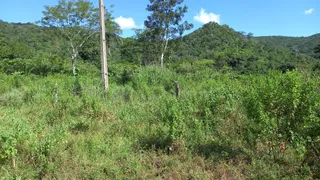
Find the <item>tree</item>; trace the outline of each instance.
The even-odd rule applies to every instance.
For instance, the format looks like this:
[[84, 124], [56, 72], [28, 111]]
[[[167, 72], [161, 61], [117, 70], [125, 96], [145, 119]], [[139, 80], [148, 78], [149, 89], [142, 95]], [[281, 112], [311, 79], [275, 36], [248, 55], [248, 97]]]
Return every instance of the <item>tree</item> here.
[[73, 75], [76, 75], [76, 67], [77, 57], [79, 53], [79, 50], [84, 44], [89, 39], [97, 32], [99, 31], [99, 9], [94, 7], [92, 2], [85, 0], [69, 0], [71, 1], [63, 0], [59, 0], [58, 5], [52, 6], [45, 6], [45, 11], [42, 12], [44, 16], [40, 22], [44, 26], [51, 27], [55, 27], [68, 42], [68, 51], [71, 56], [72, 64], [72, 69]]
[[168, 47], [168, 43], [169, 39], [174, 39], [178, 37], [183, 35], [184, 31], [189, 30], [193, 28], [193, 24], [189, 24], [187, 21], [180, 23], [188, 9], [188, 6], [180, 6], [185, 0], [150, 0], [150, 4], [147, 6], [146, 10], [152, 12], [152, 14], [148, 16], [144, 24], [148, 30], [148, 35], [154, 40], [158, 42], [160, 46], [159, 48], [161, 53], [160, 58], [161, 68], [165, 67], [164, 66], [163, 59], [164, 59], [164, 55]]
[[[114, 17], [111, 15], [112, 11], [110, 13], [107, 11], [105, 11], [106, 26], [106, 39], [107, 43], [108, 51], [109, 56], [111, 56], [111, 42], [113, 41], [117, 42], [121, 42], [122, 44], [122, 38], [120, 36], [122, 33], [122, 31], [119, 25], [114, 21]], [[114, 7], [114, 5], [112, 5], [111, 4], [110, 9]]]
[[141, 66], [142, 65], [148, 65], [153, 64], [156, 60], [157, 62], [158, 54], [157, 56], [158, 49], [157, 51], [158, 45], [158, 43], [154, 41], [152, 40], [154, 40], [151, 35], [152, 35], [152, 33], [150, 29], [135, 29], [135, 34], [133, 38], [136, 40], [134, 46], [139, 49], [141, 49], [141, 58], [139, 61]]
[[253, 33], [251, 32], [249, 32], [246, 36], [247, 39], [251, 39], [253, 37]]
[[33, 52], [32, 50], [27, 44], [19, 42], [17, 42], [12, 45], [12, 55], [11, 55], [13, 59], [18, 58], [29, 58], [33, 57]]

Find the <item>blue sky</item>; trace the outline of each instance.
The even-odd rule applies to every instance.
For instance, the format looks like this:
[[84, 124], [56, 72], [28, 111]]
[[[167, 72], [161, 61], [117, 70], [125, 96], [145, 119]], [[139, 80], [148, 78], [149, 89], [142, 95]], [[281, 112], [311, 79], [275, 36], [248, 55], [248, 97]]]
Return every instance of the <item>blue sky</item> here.
[[[185, 20], [194, 23], [196, 29], [200, 27], [205, 23], [211, 21], [215, 21], [221, 24], [226, 24], [238, 31], [252, 32], [256, 36], [274, 35], [297, 36], [308, 36], [316, 33], [320, 33], [320, 5], [319, 0], [185, 0], [185, 4], [189, 7], [189, 11], [185, 16]], [[9, 22], [34, 22], [42, 18], [43, 5], [54, 5], [58, 3], [58, 0], [2, 0], [0, 7], [0, 19]], [[123, 36], [129, 36], [133, 35], [131, 28], [136, 27], [142, 27], [144, 21], [149, 13], [145, 9], [149, 1], [147, 0], [104, 0], [106, 6], [114, 4], [113, 15], [123, 28]], [[91, 0], [97, 5], [99, 0]]]

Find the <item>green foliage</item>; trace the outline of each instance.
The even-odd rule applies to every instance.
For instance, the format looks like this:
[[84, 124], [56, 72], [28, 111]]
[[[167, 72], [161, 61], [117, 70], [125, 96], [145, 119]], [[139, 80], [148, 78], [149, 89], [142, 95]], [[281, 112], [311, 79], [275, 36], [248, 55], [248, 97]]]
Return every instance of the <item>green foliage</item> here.
[[10, 118], [10, 120], [3, 122], [1, 127], [0, 140], [0, 164], [7, 163], [9, 162], [12, 168], [17, 168], [18, 164], [16, 160], [17, 157], [20, 152], [19, 151], [24, 143], [24, 141], [28, 138], [30, 134], [30, 130], [28, 125], [23, 124], [27, 121], [20, 119], [14, 119]]
[[[55, 54], [63, 54], [58, 51], [57, 44], [61, 43], [61, 42], [52, 29], [42, 27], [29, 23], [9, 23], [1, 21], [0, 24], [0, 32], [4, 34], [0, 36], [5, 39], [6, 44], [9, 49], [6, 56], [1, 58], [13, 58], [17, 57], [22, 58], [29, 58], [37, 52], [46, 51], [44, 52]], [[5, 46], [0, 45], [4, 48]]]
[[142, 57], [144, 53], [142, 53], [142, 43], [136, 40], [137, 39], [126, 38], [123, 40], [123, 44], [121, 47], [121, 57], [122, 61], [128, 62], [132, 62], [139, 65], [142, 65]]
[[[45, 6], [45, 11], [43, 11], [44, 16], [40, 22], [43, 26], [48, 27], [52, 27], [56, 28], [59, 32], [58, 34], [62, 36], [66, 41], [65, 47], [72, 61], [72, 65], [73, 75], [76, 75], [76, 66], [77, 58], [79, 54], [84, 58], [88, 58], [89, 60], [93, 60], [97, 59], [97, 50], [94, 50], [100, 46], [96, 45], [92, 47], [83, 48], [83, 45], [93, 38], [97, 33], [99, 29], [99, 9], [94, 7], [93, 3], [85, 0], [69, 1], [63, 0], [59, 0], [58, 5], [52, 6]], [[111, 38], [118, 37], [118, 34], [122, 32], [119, 27], [113, 20], [111, 14], [107, 11], [105, 11], [106, 20], [106, 27], [109, 33], [107, 33], [109, 49], [110, 55], [111, 42]], [[95, 41], [97, 42], [98, 37], [96, 36]]]
[[150, 29], [156, 34], [151, 35], [156, 37], [154, 38], [159, 38], [163, 41], [168, 38], [174, 38], [178, 33], [181, 37], [185, 30], [189, 30], [194, 26], [186, 21], [181, 24], [178, 23], [181, 21], [188, 9], [186, 5], [182, 7], [181, 4], [183, 4], [183, 0], [173, 1], [164, 1], [150, 0], [150, 4], [147, 6], [147, 10], [151, 12], [153, 12], [152, 13], [145, 22], [145, 26]]
[[57, 73], [61, 73], [65, 71], [65, 66], [63, 61], [59, 57], [55, 56], [50, 56], [46, 54], [38, 54], [38, 55], [34, 57], [31, 59], [23, 59], [19, 58], [15, 59], [7, 59], [0, 61], [1, 71], [7, 74], [13, 74], [11, 73], [19, 72], [25, 74], [32, 74], [46, 76], [49, 74]]
[[72, 1], [60, 0], [56, 6], [45, 6], [46, 11], [43, 11], [44, 16], [41, 21], [42, 26], [53, 27], [58, 28], [62, 36], [67, 40], [68, 44], [67, 49], [72, 60], [72, 65], [73, 75], [76, 75], [76, 62], [79, 50], [83, 45], [86, 41], [94, 35], [98, 28], [96, 24], [98, 24], [98, 9], [93, 7], [92, 2], [84, 1], [85, 0]]
[[[98, 9], [93, 7], [93, 4], [90, 2], [82, 0], [74, 1], [59, 0], [58, 5], [52, 6], [45, 6], [45, 11], [43, 11], [44, 16], [41, 21], [43, 25], [51, 27], [59, 27], [64, 28], [64, 31], [67, 31], [64, 36], [69, 36], [69, 40], [80, 41], [82, 42], [84, 40], [80, 40], [82, 36], [75, 33], [82, 28], [84, 29], [81, 31], [90, 30], [96, 27], [95, 23], [97, 22], [98, 14], [97, 16]], [[84, 33], [89, 33], [87, 32], [81, 32]]]
[[[241, 75], [230, 72], [223, 73], [212, 71], [213, 60], [193, 61], [193, 68], [199, 68], [195, 71], [187, 68], [183, 71], [178, 71], [179, 67], [191, 62], [186, 61], [178, 66], [162, 69], [155, 67], [139, 67], [134, 64], [114, 64], [110, 68], [111, 87], [105, 97], [100, 87], [101, 82], [99, 72], [95, 67], [80, 63], [80, 67], [87, 67], [76, 78], [61, 74], [49, 74], [44, 77], [15, 73], [11, 75], [1, 74], [0, 82], [6, 86], [0, 88], [0, 136], [1, 172], [5, 177], [38, 178], [78, 178], [82, 177], [101, 178], [156, 178], [160, 170], [162, 176], [171, 177], [175, 174], [188, 178], [191, 170], [197, 173], [192, 176], [199, 178], [221, 177], [221, 173], [205, 168], [211, 166], [222, 171], [229, 169], [231, 177], [261, 177], [261, 172], [265, 177], [314, 178], [319, 176], [317, 163], [319, 142], [319, 108], [320, 96], [317, 90], [319, 84], [317, 78], [294, 70], [284, 73], [280, 71], [270, 72], [266, 75]], [[174, 90], [174, 81], [179, 81], [180, 96], [176, 98]], [[56, 102], [56, 90], [59, 97]], [[179, 173], [175, 168], [179, 165]], [[124, 70], [131, 73], [126, 75]]]
[[320, 34], [314, 34], [314, 35], [306, 37], [296, 37], [276, 36], [255, 37], [255, 39], [258, 39], [259, 41], [266, 42], [271, 45], [278, 48], [285, 49], [286, 49], [294, 53], [299, 53], [304, 54], [315, 57], [315, 58], [319, 58], [319, 57], [314, 50], [317, 46], [319, 44], [319, 40]]
[[109, 74], [110, 78], [111, 76], [112, 81], [117, 83], [120, 84], [125, 84], [131, 82], [133, 74], [138, 71], [139, 67], [139, 66], [133, 63], [128, 62], [124, 62], [122, 63], [113, 64], [108, 68]]
[[9, 45], [7, 40], [1, 32], [0, 35], [0, 60], [4, 58], [7, 58], [12, 54], [11, 49]]
[[64, 134], [64, 128], [53, 128], [51, 133], [48, 134], [43, 137], [36, 142], [35, 145], [32, 150], [32, 156], [37, 169], [37, 174], [38, 178], [44, 178], [47, 173], [54, 172], [54, 167], [52, 167], [50, 159], [51, 159], [53, 150], [57, 145], [63, 138]]
[[180, 23], [188, 9], [187, 5], [181, 6], [185, 0], [168, 1], [156, 0], [150, 0], [150, 4], [147, 6], [146, 10], [151, 12], [144, 24], [148, 30], [146, 32], [146, 36], [150, 39], [159, 44], [156, 49], [157, 49], [157, 53], [161, 60], [161, 67], [164, 68], [163, 59], [164, 53], [166, 53], [168, 47], [168, 43], [169, 39], [174, 39], [178, 37], [182, 37], [184, 31], [189, 30], [193, 28], [193, 24], [188, 23], [187, 21]]
[[[168, 46], [171, 47], [164, 54], [167, 66], [169, 67], [176, 63], [180, 64], [186, 59], [197, 60], [201, 61], [207, 59], [214, 61], [214, 65], [215, 69], [220, 70], [224, 68], [231, 68], [236, 71], [242, 73], [265, 73], [271, 69], [288, 69], [289, 66], [299, 69], [310, 69], [317, 63], [311, 57], [298, 52], [293, 52], [285, 48], [279, 49], [255, 38], [248, 38], [248, 35], [237, 32], [225, 25], [222, 26], [215, 23], [208, 23], [201, 28], [187, 35], [180, 38], [169, 38]], [[11, 24], [4, 22], [0, 22], [0, 28], [3, 33], [0, 38], [4, 49], [2, 59], [7, 58], [12, 59], [16, 57], [23, 59], [33, 59], [36, 53], [43, 52], [52, 56], [57, 56], [62, 59], [70, 58], [70, 54], [66, 50], [71, 47], [68, 38], [62, 35], [61, 28], [40, 27], [29, 23], [25, 24]], [[107, 34], [110, 51], [111, 56], [108, 57], [109, 65], [118, 62], [132, 62], [138, 65], [155, 65], [159, 63], [159, 53], [161, 52], [158, 48], [160, 44], [149, 35], [152, 34], [151, 29], [137, 30], [135, 37], [122, 39], [119, 36], [121, 32], [118, 26], [113, 20], [111, 13], [111, 8], [106, 13], [106, 26], [110, 29]], [[99, 37], [96, 32], [82, 45], [78, 52], [81, 59], [100, 68], [100, 51], [99, 42]], [[194, 66], [194, 64], [184, 64], [184, 66]], [[188, 68], [192, 70], [198, 68]]]
[[247, 122], [248, 129], [247, 130], [249, 134], [246, 136], [249, 141], [268, 141], [272, 143], [280, 141], [289, 142], [296, 148], [297, 153], [303, 156], [306, 151], [307, 139], [309, 128], [319, 123], [318, 111], [319, 109], [319, 95], [316, 91], [318, 84], [313, 80], [308, 77], [303, 76], [295, 70], [282, 75], [274, 72], [262, 77], [254, 78], [253, 84], [246, 92], [245, 106], [247, 111], [248, 116], [251, 120]]
[[[243, 73], [265, 73], [269, 70], [278, 68], [285, 69], [285, 64], [291, 64], [296, 67], [310, 67], [310, 64], [315, 62], [311, 57], [305, 57], [299, 54], [294, 54], [285, 49], [277, 49], [268, 44], [259, 42], [255, 39], [249, 38], [241, 33], [237, 32], [225, 25], [221, 25], [213, 22], [203, 25], [203, 27], [183, 37], [183, 43], [175, 55], [182, 59], [185, 57], [193, 57], [193, 59], [210, 59], [215, 60], [215, 68], [219, 70], [225, 66], [229, 66], [234, 70]], [[303, 60], [303, 59], [307, 58], [310, 61]]]
[[28, 59], [33, 57], [34, 53], [30, 47], [26, 44], [22, 43], [16, 43], [11, 46], [12, 48], [12, 54], [10, 56], [11, 59], [19, 58], [23, 58]]
[[0, 160], [6, 159], [9, 158], [14, 158], [16, 156], [17, 152], [16, 146], [17, 142], [17, 140], [13, 137], [9, 135], [2, 135], [1, 140], [0, 156]]
[[168, 139], [171, 141], [177, 140], [179, 138], [185, 133], [183, 126], [186, 124], [183, 124], [184, 116], [179, 103], [175, 99], [171, 99], [166, 102], [165, 102], [164, 106], [167, 108], [164, 110], [163, 109], [164, 114], [163, 117], [165, 122], [167, 122], [169, 126], [169, 130]]
[[[109, 6], [111, 7], [109, 9], [105, 9], [105, 18], [106, 36], [108, 55], [108, 60], [111, 61], [119, 61], [120, 51], [119, 47], [122, 42], [122, 38], [120, 36], [122, 32], [118, 24], [114, 21], [114, 17], [112, 15], [112, 10], [113, 6]], [[100, 42], [100, 35], [97, 33], [93, 35], [93, 37], [88, 39], [79, 50], [79, 54], [82, 59], [90, 62], [100, 67], [101, 63], [100, 62], [100, 44], [96, 42]]]
[[[147, 87], [150, 87], [159, 86], [165, 90], [170, 91], [173, 89], [173, 83], [175, 74], [172, 72], [168, 70], [160, 71], [160, 69], [155, 67], [148, 67], [148, 68], [144, 70], [140, 69], [140, 73], [133, 77], [132, 81], [132, 85], [135, 90], [145, 90], [150, 89]], [[146, 91], [146, 95], [148, 94]]]

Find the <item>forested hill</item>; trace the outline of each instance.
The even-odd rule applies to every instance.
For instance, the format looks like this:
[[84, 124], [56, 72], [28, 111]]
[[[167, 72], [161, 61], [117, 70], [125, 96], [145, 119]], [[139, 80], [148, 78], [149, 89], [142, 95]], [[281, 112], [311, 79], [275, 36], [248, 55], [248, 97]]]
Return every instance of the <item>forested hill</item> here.
[[[38, 52], [45, 52], [51, 54], [57, 54], [62, 47], [63, 42], [60, 42], [64, 40], [59, 37], [55, 33], [54, 29], [47, 28], [41, 27], [31, 23], [11, 23], [5, 22], [0, 20], [0, 43], [2, 43], [2, 52], [0, 48], [0, 59], [6, 57], [11, 59], [18, 58], [30, 58], [34, 56]], [[6, 45], [8, 47], [6, 52], [3, 50]]]
[[319, 54], [315, 53], [315, 49], [320, 43], [320, 33], [311, 36], [305, 37], [297, 37], [277, 36], [267, 36], [255, 37], [255, 39], [259, 40], [259, 41], [268, 43], [273, 46], [278, 48], [282, 48], [287, 49], [293, 52], [302, 53], [312, 56], [316, 58], [320, 58]]
[[216, 23], [208, 23], [183, 38], [184, 46], [182, 55], [200, 59], [215, 59], [215, 67], [222, 67], [226, 65], [231, 66], [234, 70], [238, 70], [245, 72], [257, 71], [259, 72], [271, 69], [283, 68], [291, 66], [304, 66], [314, 60], [309, 56], [300, 54], [283, 48], [278, 48], [267, 43], [262, 40], [261, 41], [249, 35], [245, 35], [242, 33], [236, 31], [226, 25], [220, 25]]

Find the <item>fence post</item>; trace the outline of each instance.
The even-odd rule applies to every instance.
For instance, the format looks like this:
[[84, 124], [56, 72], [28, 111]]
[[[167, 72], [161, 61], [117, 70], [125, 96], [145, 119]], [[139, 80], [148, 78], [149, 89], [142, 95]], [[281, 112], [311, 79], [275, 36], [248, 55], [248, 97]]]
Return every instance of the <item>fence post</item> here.
[[55, 104], [58, 104], [58, 98], [59, 100], [58, 93], [58, 87], [57, 83], [56, 83], [54, 91], [56, 92], [54, 92], [55, 94]]
[[179, 86], [178, 81], [174, 81], [174, 84], [176, 96], [178, 99], [179, 95]]

